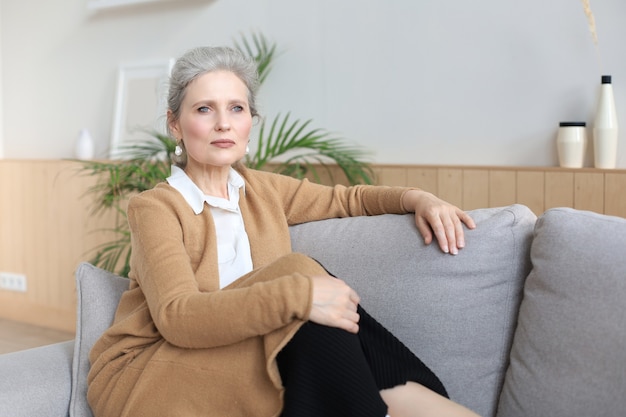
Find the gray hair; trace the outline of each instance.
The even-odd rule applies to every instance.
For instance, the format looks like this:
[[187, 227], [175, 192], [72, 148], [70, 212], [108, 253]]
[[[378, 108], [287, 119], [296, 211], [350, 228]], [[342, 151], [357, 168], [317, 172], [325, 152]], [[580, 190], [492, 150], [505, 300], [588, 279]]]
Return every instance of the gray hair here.
[[[223, 70], [232, 72], [246, 85], [248, 92], [248, 102], [252, 117], [259, 116], [256, 105], [256, 95], [259, 85], [257, 66], [254, 60], [235, 49], [227, 47], [198, 47], [188, 51], [177, 60], [173, 67], [169, 83], [168, 108], [171, 114], [168, 118], [167, 127], [169, 131], [169, 122], [178, 120], [180, 116], [181, 104], [185, 97], [188, 85], [194, 80], [200, 76], [210, 72]], [[186, 164], [186, 154], [183, 143], [179, 144], [183, 149], [183, 155], [174, 158], [174, 162], [183, 169]]]

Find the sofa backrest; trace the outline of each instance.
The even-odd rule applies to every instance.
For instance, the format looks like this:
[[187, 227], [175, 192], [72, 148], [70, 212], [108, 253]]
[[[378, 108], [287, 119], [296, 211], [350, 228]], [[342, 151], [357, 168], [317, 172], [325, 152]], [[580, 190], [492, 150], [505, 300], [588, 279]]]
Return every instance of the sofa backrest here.
[[321, 262], [330, 272], [352, 285], [361, 296], [363, 307], [398, 337], [440, 377], [452, 399], [486, 417], [494, 415], [508, 362], [508, 358], [524, 281], [530, 270], [529, 250], [536, 217], [526, 206], [515, 205], [504, 208], [481, 209], [470, 212], [478, 227], [466, 233], [468, 245], [455, 256], [443, 254], [435, 244], [425, 245], [414, 224], [414, 215], [390, 215], [327, 220], [295, 226], [291, 228], [293, 251], [306, 253]]

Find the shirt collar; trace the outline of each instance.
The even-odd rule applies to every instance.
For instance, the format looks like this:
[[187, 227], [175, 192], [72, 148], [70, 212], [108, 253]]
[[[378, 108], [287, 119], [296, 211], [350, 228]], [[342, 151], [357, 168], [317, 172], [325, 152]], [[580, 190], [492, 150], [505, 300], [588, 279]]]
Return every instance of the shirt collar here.
[[192, 209], [196, 215], [203, 212], [205, 201], [212, 206], [235, 212], [238, 208], [239, 196], [239, 189], [243, 189], [245, 194], [245, 181], [237, 171], [231, 168], [229, 172], [228, 182], [229, 196], [229, 200], [205, 195], [202, 191], [189, 177], [183, 169], [173, 165], [171, 168], [171, 174], [167, 179], [168, 184], [180, 192]]

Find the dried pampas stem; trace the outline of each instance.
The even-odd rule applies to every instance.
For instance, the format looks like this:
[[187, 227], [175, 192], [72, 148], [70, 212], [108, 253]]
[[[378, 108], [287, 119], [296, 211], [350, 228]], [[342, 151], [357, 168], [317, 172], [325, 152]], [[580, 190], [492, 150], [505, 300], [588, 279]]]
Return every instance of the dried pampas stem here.
[[597, 55], [597, 61], [600, 72], [602, 72], [602, 66], [599, 47], [598, 46], [598, 39], [596, 27], [595, 19], [590, 7], [589, 0], [581, 0], [583, 5], [585, 15], [586, 15], [588, 22], [589, 29], [591, 33]]
[[584, 8], [584, 12], [587, 18], [588, 22], [589, 29], [591, 33], [593, 40], [596, 45], [598, 44], [598, 39], [596, 29], [595, 19], [590, 7], [589, 0], [581, 0]]

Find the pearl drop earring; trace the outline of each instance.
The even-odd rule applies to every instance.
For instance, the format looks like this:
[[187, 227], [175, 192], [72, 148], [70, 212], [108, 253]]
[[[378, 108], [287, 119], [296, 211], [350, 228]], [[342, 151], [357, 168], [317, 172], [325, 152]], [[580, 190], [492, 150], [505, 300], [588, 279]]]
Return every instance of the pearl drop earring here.
[[181, 156], [183, 152], [183, 150], [181, 146], [180, 145], [176, 145], [174, 153], [177, 156]]
[[248, 154], [249, 154], [250, 150], [249, 146], [246, 146], [246, 148], [245, 153]]

